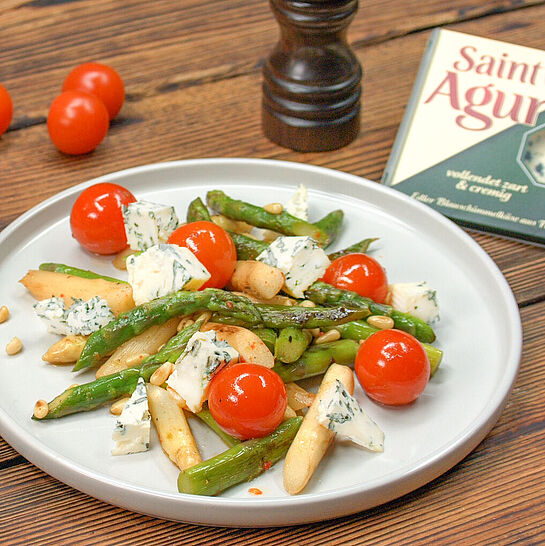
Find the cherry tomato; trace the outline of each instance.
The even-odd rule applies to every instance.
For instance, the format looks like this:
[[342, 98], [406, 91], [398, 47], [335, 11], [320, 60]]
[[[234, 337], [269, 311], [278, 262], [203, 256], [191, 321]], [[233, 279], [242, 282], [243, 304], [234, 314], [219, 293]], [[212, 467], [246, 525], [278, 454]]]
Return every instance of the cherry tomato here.
[[243, 363], [225, 367], [213, 377], [210, 386], [208, 401], [210, 412], [220, 427], [228, 433], [242, 440], [265, 436], [273, 432], [282, 421], [287, 405], [287, 396], [285, 384], [277, 373], [260, 365], [249, 363]]
[[355, 371], [361, 386], [371, 398], [381, 403], [389, 405], [401, 405], [410, 403], [418, 398], [428, 383], [430, 375], [430, 364], [427, 354], [418, 340], [409, 334], [399, 330], [389, 329], [376, 332], [366, 339], [359, 349], [355, 363]]
[[212, 277], [200, 288], [223, 288], [231, 278], [236, 265], [236, 250], [232, 239], [224, 229], [211, 222], [199, 221], [183, 225], [176, 229], [168, 239], [168, 243], [186, 247], [193, 252], [198, 259], [210, 273]]
[[72, 70], [63, 83], [62, 91], [75, 90], [85, 91], [94, 95], [100, 99], [104, 104], [109, 114], [109, 118], [112, 119], [117, 115], [123, 104], [125, 97], [125, 90], [123, 81], [117, 72], [109, 66], [94, 62], [81, 64]]
[[13, 105], [11, 97], [8, 91], [0, 84], [0, 135], [2, 135], [8, 128], [11, 122], [13, 114]]
[[118, 185], [110, 183], [98, 183], [84, 190], [77, 199], [72, 208], [70, 219], [70, 223], [73, 237], [85, 248], [94, 253], [107, 255], [119, 252], [127, 247], [127, 241], [121, 207], [137, 200], [130, 191]]
[[102, 101], [95, 96], [83, 91], [70, 90], [62, 93], [54, 99], [50, 107], [47, 124], [51, 139], [57, 148], [64, 153], [75, 155], [87, 153], [95, 149], [105, 137], [109, 126], [109, 119], [108, 112]]
[[384, 303], [388, 290], [388, 284], [386, 274], [381, 265], [374, 259], [364, 254], [358, 253], [354, 253], [340, 257], [333, 261], [324, 274], [323, 281], [338, 288], [353, 291], [362, 296], [370, 298], [378, 303]]

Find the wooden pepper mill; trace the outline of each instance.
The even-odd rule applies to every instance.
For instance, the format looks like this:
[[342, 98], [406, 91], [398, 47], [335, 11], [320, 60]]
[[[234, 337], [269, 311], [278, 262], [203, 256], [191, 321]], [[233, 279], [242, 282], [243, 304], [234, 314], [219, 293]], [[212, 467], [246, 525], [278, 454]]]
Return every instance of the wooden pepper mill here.
[[285, 147], [299, 151], [323, 151], [337, 149], [351, 142], [358, 135], [362, 72], [360, 64], [348, 45], [346, 38], [347, 29], [358, 8], [358, 0], [270, 0], [271, 8], [280, 26], [281, 34], [280, 40], [266, 61], [264, 69], [262, 117], [263, 131], [270, 140]]

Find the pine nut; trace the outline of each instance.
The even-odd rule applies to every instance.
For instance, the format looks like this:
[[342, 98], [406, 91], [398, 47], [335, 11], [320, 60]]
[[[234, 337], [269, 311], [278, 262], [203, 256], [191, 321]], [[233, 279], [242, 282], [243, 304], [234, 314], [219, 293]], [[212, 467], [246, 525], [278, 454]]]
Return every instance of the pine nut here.
[[394, 321], [391, 317], [379, 315], [374, 315], [367, 318], [367, 322], [372, 326], [379, 329], [390, 329], [394, 327]]
[[297, 415], [294, 409], [292, 408], [288, 405], [286, 408], [284, 415], [282, 420], [285, 421], [292, 418], [296, 417]]
[[316, 307], [316, 305], [313, 301], [309, 300], [304, 300], [300, 302], [299, 303], [298, 305], [302, 307], [313, 308], [311, 307]]
[[314, 342], [317, 345], [333, 341], [340, 339], [341, 335], [339, 330], [335, 329], [331, 329], [323, 334], [323, 335], [316, 338]]
[[14, 337], [6, 346], [6, 353], [11, 356], [16, 354], [20, 352], [21, 351], [23, 346], [21, 341], [18, 337]]
[[127, 269], [126, 265], [126, 261], [129, 256], [135, 253], [135, 251], [129, 248], [127, 248], [118, 253], [113, 260], [112, 264], [116, 269], [121, 270], [125, 270]]
[[270, 203], [264, 206], [263, 208], [268, 212], [271, 214], [277, 215], [283, 212], [284, 208], [282, 204], [277, 202], [273, 203]]
[[311, 329], [306, 329], [306, 331], [310, 333], [313, 337], [318, 338], [316, 337], [320, 336], [321, 332], [320, 328], [315, 328]]
[[194, 322], [192, 319], [185, 317], [187, 318], [182, 318], [179, 324], [178, 323], [177, 331], [179, 332], [185, 328], [195, 323]]
[[170, 362], [166, 362], [160, 366], [151, 376], [149, 381], [151, 385], [161, 386], [166, 381], [173, 371], [174, 365]]
[[212, 314], [210, 311], [206, 311], [198, 315], [198, 316], [195, 321], [204, 320], [203, 325], [202, 323], [201, 329], [210, 319]]
[[129, 397], [125, 397], [120, 399], [113, 403], [110, 407], [110, 413], [114, 415], [121, 415], [122, 412], [125, 406], [130, 399]]
[[34, 409], [33, 415], [38, 419], [42, 419], [46, 417], [49, 411], [48, 402], [42, 399], [41, 399], [36, 402]]
[[7, 306], [4, 306], [0, 307], [0, 323], [3, 323], [7, 321], [10, 315], [9, 310]]

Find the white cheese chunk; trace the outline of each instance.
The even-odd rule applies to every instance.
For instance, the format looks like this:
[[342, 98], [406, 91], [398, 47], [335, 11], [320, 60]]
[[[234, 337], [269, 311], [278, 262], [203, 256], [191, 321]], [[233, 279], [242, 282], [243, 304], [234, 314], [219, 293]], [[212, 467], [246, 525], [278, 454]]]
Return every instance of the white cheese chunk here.
[[131, 249], [136, 250], [145, 250], [150, 247], [161, 243], [165, 243], [170, 235], [177, 227], [179, 222], [175, 212], [174, 207], [155, 203], [147, 201], [142, 200], [131, 203], [126, 206], [122, 206], [123, 219], [128, 243]]
[[286, 277], [284, 289], [287, 293], [297, 298], [303, 298], [305, 290], [318, 279], [322, 277], [330, 263], [326, 254], [311, 237], [305, 236], [301, 237], [280, 237], [271, 243], [256, 259], [257, 260], [280, 269]]
[[71, 334], [78, 335], [89, 335], [109, 323], [115, 317], [107, 301], [99, 296], [97, 296], [87, 301], [76, 300], [72, 306], [66, 311], [66, 322]]
[[300, 184], [297, 189], [293, 196], [290, 198], [286, 204], [285, 209], [288, 213], [296, 217], [306, 221], [308, 220], [308, 191], [307, 187], [302, 184]]
[[176, 362], [174, 370], [167, 380], [167, 385], [179, 395], [185, 402], [189, 410], [195, 413], [202, 409], [202, 405], [207, 398], [209, 384], [212, 377], [223, 365], [238, 359], [239, 355], [237, 351], [226, 342], [217, 340], [216, 332], [212, 330], [208, 332], [197, 332], [189, 340], [185, 350]]
[[384, 451], [384, 433], [376, 424], [363, 410], [355, 398], [350, 395], [338, 379], [335, 384], [327, 391], [319, 401], [318, 416], [318, 422], [325, 427], [361, 446], [373, 451]]
[[112, 455], [122, 455], [141, 452], [149, 450], [150, 440], [150, 429], [151, 419], [148, 404], [147, 393], [144, 380], [140, 376], [135, 390], [123, 410], [121, 414], [117, 419], [112, 438], [115, 443], [115, 447], [111, 450]]
[[151, 247], [138, 255], [132, 255], [128, 257], [126, 262], [128, 275], [128, 280], [132, 287], [134, 300], [137, 306], [154, 299], [181, 290], [197, 290], [210, 278], [210, 274], [189, 249], [176, 245], [160, 244]]
[[66, 323], [66, 313], [65, 304], [63, 298], [54, 297], [42, 300], [33, 305], [36, 315], [42, 319], [46, 323], [49, 332], [63, 335], [67, 335], [71, 333]]
[[104, 326], [115, 318], [113, 313], [106, 300], [97, 296], [87, 301], [79, 299], [75, 299], [73, 304], [67, 310], [63, 299], [56, 297], [43, 300], [35, 304], [34, 307], [36, 314], [45, 321], [50, 332], [65, 335], [89, 335]]
[[387, 303], [397, 310], [402, 312], [409, 313], [418, 318], [430, 324], [439, 320], [439, 309], [436, 292], [425, 281], [414, 283], [397, 283], [389, 285], [388, 292]]

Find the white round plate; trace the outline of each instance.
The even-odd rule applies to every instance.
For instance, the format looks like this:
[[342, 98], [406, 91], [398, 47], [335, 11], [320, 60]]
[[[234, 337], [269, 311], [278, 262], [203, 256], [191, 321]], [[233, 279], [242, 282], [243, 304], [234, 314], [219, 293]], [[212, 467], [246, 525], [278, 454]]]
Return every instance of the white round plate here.
[[[248, 527], [296, 524], [347, 515], [392, 500], [432, 480], [463, 458], [480, 442], [498, 419], [517, 373], [521, 349], [521, 326], [517, 307], [507, 283], [491, 259], [469, 236], [440, 214], [398, 192], [348, 174], [302, 164], [248, 159], [206, 159], [150, 165], [110, 174], [69, 189], [27, 212], [0, 234], [0, 302], [10, 308], [11, 319], [0, 327], [2, 347], [16, 334], [23, 340], [24, 350], [14, 357], [0, 356], [0, 434], [27, 459], [56, 478], [92, 496], [121, 507], [159, 517], [201, 524]], [[61, 262], [115, 276], [120, 274], [107, 259], [88, 254], [70, 237], [69, 216], [72, 204], [83, 188], [100, 181], [115, 182], [128, 188], [139, 198], [175, 205], [179, 216], [184, 218], [189, 201], [216, 187], [233, 196], [260, 204], [287, 200], [300, 182], [309, 187], [311, 221], [338, 207], [346, 212], [344, 229], [333, 249], [339, 249], [365, 237], [379, 236], [372, 253], [385, 266], [390, 282], [425, 280], [437, 290], [442, 316], [436, 328], [439, 346], [446, 352], [442, 365], [418, 401], [410, 406], [394, 409], [375, 405], [359, 390], [355, 393], [364, 408], [385, 432], [385, 453], [372, 453], [343, 442], [335, 442], [302, 495], [288, 497], [282, 486], [282, 461], [251, 483], [239, 485], [214, 498], [178, 494], [176, 487], [177, 470], [163, 453], [154, 435], [150, 452], [120, 457], [110, 456], [111, 440], [115, 419], [106, 408], [39, 423], [30, 419], [36, 399], [51, 399], [73, 383], [93, 380], [92, 371], [75, 376], [67, 367], [47, 365], [40, 357], [56, 339], [33, 314], [33, 299], [17, 281], [42, 262]], [[191, 422], [205, 457], [225, 449], [221, 442], [194, 418]], [[260, 488], [262, 496], [250, 494], [249, 487]]]

